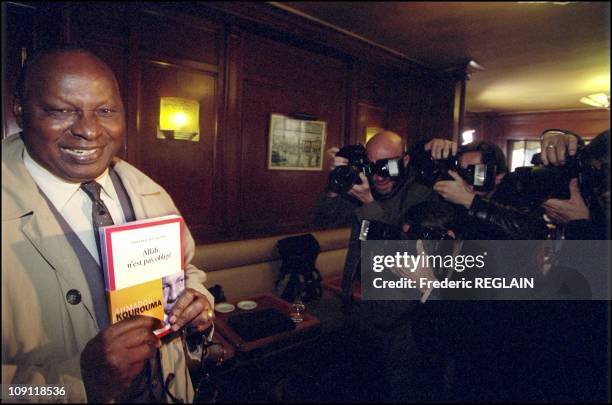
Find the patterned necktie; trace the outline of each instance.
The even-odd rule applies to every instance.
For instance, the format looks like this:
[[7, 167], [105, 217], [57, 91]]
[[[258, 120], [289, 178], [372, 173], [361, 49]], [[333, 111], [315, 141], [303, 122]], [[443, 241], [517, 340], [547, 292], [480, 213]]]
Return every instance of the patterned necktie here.
[[92, 201], [92, 220], [97, 247], [100, 260], [100, 264], [102, 264], [101, 247], [100, 241], [99, 228], [102, 227], [115, 224], [108, 209], [100, 197], [101, 189], [101, 185], [94, 181], [85, 183], [81, 183], [81, 187], [90, 198]]

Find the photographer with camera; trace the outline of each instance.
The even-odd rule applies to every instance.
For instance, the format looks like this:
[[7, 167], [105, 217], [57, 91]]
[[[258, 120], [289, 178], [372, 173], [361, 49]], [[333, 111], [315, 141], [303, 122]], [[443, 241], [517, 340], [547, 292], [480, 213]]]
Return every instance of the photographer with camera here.
[[[328, 226], [351, 225], [351, 236], [342, 279], [342, 300], [347, 311], [352, 301], [352, 282], [359, 273], [360, 251], [359, 238], [363, 221], [375, 220], [399, 226], [407, 209], [414, 205], [424, 201], [438, 200], [438, 196], [428, 187], [416, 182], [415, 173], [409, 168], [410, 154], [406, 153], [405, 143], [399, 135], [390, 131], [381, 131], [373, 136], [364, 147], [360, 145], [350, 145], [338, 150], [332, 148], [327, 152], [333, 154], [333, 161], [330, 167], [330, 179], [328, 187], [319, 201], [315, 223]], [[441, 139], [418, 143], [418, 148], [431, 153], [433, 158], [447, 158], [456, 152], [456, 143]]]
[[[410, 200], [419, 200], [432, 194], [430, 189], [414, 183], [414, 174], [409, 173], [410, 154], [405, 152], [405, 144], [400, 136], [390, 131], [381, 131], [371, 138], [365, 147], [359, 144], [346, 146], [340, 149], [336, 147], [330, 148], [327, 152], [331, 159], [330, 170], [330, 180], [327, 188], [319, 199], [315, 221], [318, 225], [332, 226], [349, 225], [355, 213], [360, 219], [375, 219], [397, 224], [402, 210], [407, 208], [398, 209], [407, 194], [411, 195]], [[418, 145], [425, 151], [430, 151], [433, 158], [442, 159], [455, 154], [457, 149], [456, 143], [442, 139], [433, 139]], [[395, 198], [401, 194], [405, 197]], [[409, 205], [414, 202], [406, 201]]]
[[[609, 222], [610, 218], [610, 129], [606, 130], [597, 135], [587, 146], [577, 134], [567, 130], [552, 129], [543, 131], [540, 159], [542, 166], [540, 170], [542, 179], [534, 183], [538, 185], [545, 182], [554, 184], [555, 192], [552, 198], [539, 199], [546, 214], [557, 227], [558, 231], [554, 242], [554, 254], [551, 260], [553, 266], [548, 277], [555, 275], [555, 271], [567, 267], [573, 267], [585, 274], [592, 272], [599, 273], [604, 280], [609, 279], [610, 251], [595, 240], [610, 240]], [[548, 325], [547, 330], [552, 332], [546, 340], [540, 337], [536, 340], [542, 353], [547, 353], [545, 367], [556, 372], [552, 375], [564, 389], [555, 394], [564, 401], [572, 395], [585, 401], [603, 401], [610, 396], [609, 373], [609, 324], [610, 312], [609, 301], [592, 299], [579, 301], [571, 300], [548, 302], [538, 314], [542, 324]], [[552, 360], [562, 349], [567, 353], [564, 362], [573, 366], [565, 371]], [[573, 240], [589, 240], [589, 243], [571, 242]], [[563, 340], [554, 339], [562, 334]]]
[[602, 240], [610, 239], [610, 232], [608, 227], [610, 216], [610, 186], [609, 182], [610, 160], [609, 143], [610, 129], [598, 134], [586, 147], [579, 136], [569, 131], [563, 130], [545, 130], [542, 136], [542, 144], [541, 161], [548, 172], [565, 174], [564, 181], [557, 187], [567, 187], [569, 195], [558, 196], [566, 198], [548, 198], [542, 204], [546, 214], [562, 231], [557, 234], [564, 239]]
[[544, 239], [548, 232], [544, 221], [528, 204], [525, 196], [518, 192], [514, 175], [508, 171], [504, 154], [498, 146], [486, 141], [477, 141], [459, 148], [456, 161], [445, 165], [450, 179], [435, 179], [434, 190], [447, 201], [465, 207], [465, 215], [466, 239], [494, 240], [531, 240]]
[[[367, 146], [352, 145], [330, 150], [333, 160], [331, 165], [329, 186], [320, 200], [318, 208], [318, 224], [338, 225], [337, 218], [343, 217], [344, 224], [351, 224], [351, 235], [342, 278], [342, 308], [349, 322], [366, 326], [353, 334], [347, 344], [356, 343], [356, 349], [353, 353], [359, 369], [379, 363], [382, 368], [389, 359], [384, 341], [400, 342], [402, 338], [390, 329], [402, 324], [394, 321], [397, 315], [401, 317], [411, 304], [404, 302], [390, 309], [388, 302], [365, 301], [353, 306], [352, 295], [353, 280], [360, 276], [361, 241], [370, 221], [398, 228], [402, 223], [405, 212], [415, 204], [439, 199], [432, 189], [415, 182], [415, 174], [409, 167], [410, 155], [406, 153], [405, 143], [398, 134], [388, 131], [381, 131], [368, 141]], [[363, 395], [384, 395], [386, 399], [418, 399], [427, 389], [419, 387], [417, 378], [404, 383], [404, 392], [410, 393], [410, 397], [394, 396], [394, 391], [380, 391], [375, 377], [363, 375], [364, 381], [359, 385], [365, 387]], [[427, 149], [437, 158], [447, 157], [456, 151], [456, 144], [448, 140], [436, 139], [418, 144], [421, 150]], [[409, 342], [405, 342], [404, 351], [406, 356], [413, 358], [419, 357]], [[379, 335], [381, 344], [371, 345], [370, 332]], [[386, 326], [368, 322], [368, 320], [386, 320]], [[377, 373], [376, 377], [385, 378], [383, 373]], [[379, 399], [372, 397], [372, 401]]]

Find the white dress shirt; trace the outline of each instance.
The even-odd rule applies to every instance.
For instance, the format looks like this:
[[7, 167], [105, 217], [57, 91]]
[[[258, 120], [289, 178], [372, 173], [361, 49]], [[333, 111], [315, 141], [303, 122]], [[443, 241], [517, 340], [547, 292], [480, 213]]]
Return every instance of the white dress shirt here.
[[[37, 185], [67, 222], [88, 250], [99, 264], [99, 258], [92, 221], [92, 200], [80, 187], [80, 183], [69, 182], [58, 177], [36, 162], [24, 148], [23, 159], [25, 166]], [[115, 224], [125, 223], [125, 217], [118, 197], [107, 168], [95, 181], [102, 185], [101, 198], [106, 205]]]

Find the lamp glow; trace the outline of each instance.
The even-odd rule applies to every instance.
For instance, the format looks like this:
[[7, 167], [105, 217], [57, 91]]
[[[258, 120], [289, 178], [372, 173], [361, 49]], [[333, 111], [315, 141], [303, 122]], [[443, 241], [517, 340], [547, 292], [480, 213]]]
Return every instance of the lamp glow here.
[[189, 133], [199, 133], [199, 104], [197, 101], [175, 97], [162, 97], [160, 101], [160, 107], [159, 128], [163, 131], [171, 131]]
[[180, 128], [184, 127], [188, 120], [187, 116], [184, 112], [180, 111], [176, 112], [172, 115], [172, 121], [175, 127], [176, 128]]

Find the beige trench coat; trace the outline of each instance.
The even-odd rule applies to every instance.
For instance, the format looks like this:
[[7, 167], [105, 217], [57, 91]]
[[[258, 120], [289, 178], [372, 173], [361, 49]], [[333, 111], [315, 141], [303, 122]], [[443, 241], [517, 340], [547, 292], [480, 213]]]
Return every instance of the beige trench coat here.
[[[19, 135], [14, 135], [2, 141], [2, 384], [61, 384], [67, 388], [69, 402], [87, 402], [79, 365], [80, 355], [88, 341], [99, 332], [89, 288], [76, 255], [65, 237], [56, 219], [39, 193], [22, 160], [24, 145]], [[137, 169], [126, 162], [116, 158], [112, 163], [123, 183], [131, 200], [136, 218], [143, 219], [178, 213], [177, 209], [165, 190]], [[175, 339], [161, 348], [161, 355], [164, 378], [173, 371], [176, 375], [170, 389], [174, 396], [191, 403], [193, 399], [193, 390], [186, 366], [180, 339]], [[204, 287], [205, 273], [189, 264], [186, 268], [186, 285], [203, 293], [214, 303], [211, 295]], [[194, 240], [185, 226], [184, 245], [185, 263], [190, 263], [194, 253]], [[71, 288], [81, 292], [82, 300], [78, 305], [68, 304], [66, 294]]]

